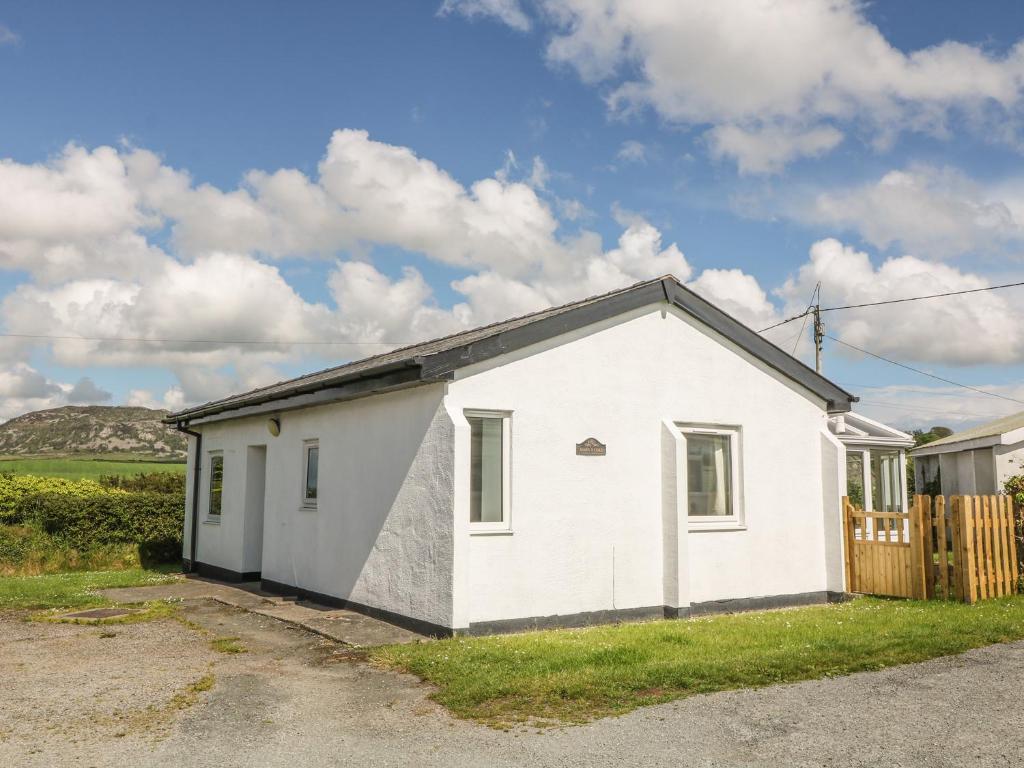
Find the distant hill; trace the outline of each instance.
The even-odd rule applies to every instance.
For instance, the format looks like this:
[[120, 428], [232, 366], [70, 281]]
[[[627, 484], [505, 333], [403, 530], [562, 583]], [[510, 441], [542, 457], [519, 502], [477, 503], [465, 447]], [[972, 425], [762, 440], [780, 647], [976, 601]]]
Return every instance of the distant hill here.
[[0, 424], [0, 455], [65, 456], [79, 454], [125, 454], [166, 459], [184, 459], [186, 451], [185, 436], [160, 422], [168, 411], [138, 407], [116, 406], [67, 406], [28, 413]]

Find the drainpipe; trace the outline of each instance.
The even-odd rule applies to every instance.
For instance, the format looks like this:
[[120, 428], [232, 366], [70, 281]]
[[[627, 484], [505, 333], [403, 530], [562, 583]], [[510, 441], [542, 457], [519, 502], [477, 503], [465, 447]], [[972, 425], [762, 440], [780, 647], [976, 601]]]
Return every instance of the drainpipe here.
[[202, 443], [202, 433], [187, 428], [181, 423], [177, 423], [175, 427], [177, 431], [196, 438], [194, 460], [193, 487], [191, 509], [190, 547], [188, 565], [184, 572], [195, 572], [196, 566], [198, 514], [202, 457], [201, 449]]

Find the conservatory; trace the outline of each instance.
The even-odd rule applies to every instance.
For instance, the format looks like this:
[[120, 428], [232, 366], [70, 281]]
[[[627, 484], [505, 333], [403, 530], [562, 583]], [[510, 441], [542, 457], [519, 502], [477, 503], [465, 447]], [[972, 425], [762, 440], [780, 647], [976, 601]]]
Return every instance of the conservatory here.
[[906, 450], [915, 444], [910, 435], [854, 412], [849, 412], [830, 417], [830, 430], [846, 449], [847, 495], [854, 506], [863, 510], [879, 512], [906, 512], [908, 496], [906, 469]]

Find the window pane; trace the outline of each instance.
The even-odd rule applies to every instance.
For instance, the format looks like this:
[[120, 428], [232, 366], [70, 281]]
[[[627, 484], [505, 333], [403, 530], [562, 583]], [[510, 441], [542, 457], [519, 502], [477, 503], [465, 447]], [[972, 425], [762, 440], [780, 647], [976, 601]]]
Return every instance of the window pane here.
[[875, 512], [900, 512], [902, 508], [899, 485], [899, 462], [897, 453], [872, 451], [870, 456], [871, 462], [871, 473], [872, 503]]
[[503, 418], [467, 417], [471, 428], [471, 522], [503, 522], [503, 458], [502, 453], [503, 431]]
[[214, 515], [219, 516], [221, 513], [222, 491], [223, 485], [223, 456], [219, 455], [211, 456], [210, 491], [209, 515]]
[[863, 454], [850, 449], [847, 454], [847, 494], [852, 505], [858, 509], [864, 509], [863, 460]]
[[307, 449], [306, 459], [307, 458], [306, 474], [305, 497], [306, 500], [316, 500], [318, 487], [318, 446], [310, 446]]
[[731, 441], [729, 435], [711, 435], [686, 433], [687, 451], [688, 502], [689, 516], [726, 516], [732, 514]]

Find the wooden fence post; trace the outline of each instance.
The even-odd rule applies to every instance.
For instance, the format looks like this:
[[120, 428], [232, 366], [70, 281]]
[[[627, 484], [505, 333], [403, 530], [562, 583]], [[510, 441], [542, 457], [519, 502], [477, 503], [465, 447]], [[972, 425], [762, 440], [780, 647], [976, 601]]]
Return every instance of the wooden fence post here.
[[1010, 595], [1009, 574], [1009, 560], [1006, 505], [1004, 496], [994, 496], [993, 500], [998, 560], [997, 570], [999, 585], [999, 592], [1001, 596]]
[[925, 539], [924, 520], [926, 508], [930, 512], [930, 505], [926, 505], [925, 501], [928, 497], [916, 495], [913, 504], [910, 509], [909, 521], [910, 547], [910, 593], [913, 598], [921, 600], [927, 599], [928, 572], [925, 557]]
[[853, 567], [852, 563], [854, 540], [854, 529], [852, 517], [850, 511], [851, 507], [848, 496], [842, 497], [843, 517], [844, 545], [844, 558], [846, 589], [847, 593], [853, 593]]
[[1010, 524], [1011, 537], [1010, 550], [1010, 557], [1012, 578], [1011, 587], [1011, 594], [1016, 594], [1020, 583], [1019, 562], [1020, 552], [1019, 548], [1021, 541], [1018, 535], [1018, 522], [1020, 518], [1020, 510], [1013, 497], [1008, 495], [1008, 503], [1011, 523]]
[[964, 588], [964, 569], [963, 564], [964, 554], [962, 544], [961, 517], [960, 511], [961, 505], [959, 497], [950, 496], [949, 502], [950, 506], [951, 524], [953, 567], [952, 573], [954, 581], [952, 588], [953, 597], [961, 601], [965, 599]]
[[977, 601], [978, 597], [977, 559], [975, 549], [975, 516], [971, 496], [960, 496], [955, 498], [955, 509], [957, 525], [959, 532], [959, 557], [960, 561], [958, 570], [960, 577], [961, 593], [960, 597], [965, 602], [971, 604]]
[[935, 498], [935, 524], [936, 544], [935, 549], [938, 555], [939, 579], [942, 587], [943, 599], [951, 599], [949, 571], [949, 561], [945, 497], [940, 495]]

